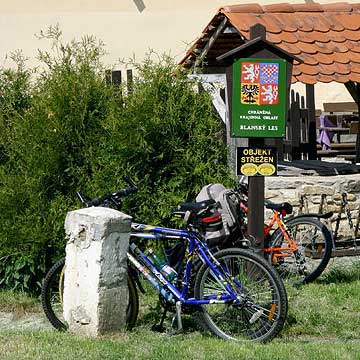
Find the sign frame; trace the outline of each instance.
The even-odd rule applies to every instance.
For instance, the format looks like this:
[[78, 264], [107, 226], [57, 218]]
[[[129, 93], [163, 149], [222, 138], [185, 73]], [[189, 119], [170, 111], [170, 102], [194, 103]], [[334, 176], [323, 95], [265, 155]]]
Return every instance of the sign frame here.
[[[278, 58], [259, 58], [239, 58], [233, 63], [232, 70], [233, 74], [232, 91], [231, 137], [257, 138], [281, 138], [285, 137], [287, 112], [287, 60]], [[247, 70], [250, 64], [259, 68], [254, 78], [254, 73], [250, 76], [245, 74], [243, 69]], [[278, 73], [273, 76], [262, 76], [267, 73], [262, 69], [268, 69], [271, 66], [278, 69]], [[259, 92], [252, 98], [248, 98], [244, 97], [245, 90], [254, 90]], [[264, 95], [269, 89], [279, 93], [276, 98], [270, 92], [270, 96]], [[271, 98], [275, 103], [271, 104]]]

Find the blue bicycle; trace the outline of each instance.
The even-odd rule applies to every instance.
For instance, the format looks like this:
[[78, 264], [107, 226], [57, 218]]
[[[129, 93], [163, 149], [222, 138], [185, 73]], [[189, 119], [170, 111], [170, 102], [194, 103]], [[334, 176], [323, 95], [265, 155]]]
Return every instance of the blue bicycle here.
[[[127, 314], [128, 327], [132, 328], [135, 324], [138, 314], [139, 302], [137, 288], [142, 291], [141, 278], [149, 282], [158, 292], [164, 311], [161, 321], [157, 328], [162, 328], [167, 311], [175, 312], [171, 325], [177, 328], [176, 333], [182, 330], [182, 314], [193, 314], [205, 329], [224, 339], [239, 340], [249, 339], [260, 342], [269, 341], [279, 333], [283, 327], [287, 312], [287, 295], [283, 284], [278, 274], [264, 259], [249, 250], [237, 248], [231, 248], [219, 251], [210, 248], [199, 234], [202, 226], [212, 220], [213, 210], [218, 204], [212, 200], [208, 200], [198, 203], [181, 203], [175, 215], [183, 217], [187, 230], [181, 230], [133, 223], [128, 254], [128, 270], [129, 300]], [[62, 310], [62, 303], [54, 301], [53, 296], [61, 300], [64, 269], [64, 262], [59, 261], [49, 272], [44, 281], [42, 296], [45, 314], [56, 328], [65, 329], [66, 325], [56, 311], [56, 305]], [[180, 266], [175, 270], [169, 266], [158, 266], [154, 260], [153, 254], [140, 249], [135, 239], [149, 239], [175, 242], [181, 256]], [[81, 197], [84, 206], [114, 206], [120, 209], [121, 197], [137, 190], [135, 185], [86, 203]]]

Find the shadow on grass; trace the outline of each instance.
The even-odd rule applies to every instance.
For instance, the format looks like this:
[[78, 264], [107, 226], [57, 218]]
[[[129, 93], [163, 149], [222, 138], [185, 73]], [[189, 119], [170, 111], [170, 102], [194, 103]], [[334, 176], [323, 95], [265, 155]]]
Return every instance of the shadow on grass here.
[[355, 281], [360, 280], [360, 261], [347, 266], [341, 266], [339, 265], [331, 269], [327, 272], [323, 274], [322, 278], [316, 281], [321, 284], [342, 283], [349, 283]]
[[[148, 304], [145, 311], [139, 315], [136, 325], [137, 326], [148, 328], [156, 332], [162, 332], [173, 333], [177, 328], [177, 322], [175, 318], [173, 326], [172, 328], [171, 325], [173, 318], [175, 314], [175, 306], [172, 310], [168, 310], [163, 324], [164, 330], [157, 329], [157, 325], [159, 325], [161, 318], [163, 314], [163, 309], [158, 300], [156, 303], [153, 298], [151, 304]], [[202, 330], [202, 328], [199, 324], [196, 318], [196, 314], [192, 315], [185, 310], [181, 316], [183, 328], [182, 334], [192, 333], [196, 331]]]

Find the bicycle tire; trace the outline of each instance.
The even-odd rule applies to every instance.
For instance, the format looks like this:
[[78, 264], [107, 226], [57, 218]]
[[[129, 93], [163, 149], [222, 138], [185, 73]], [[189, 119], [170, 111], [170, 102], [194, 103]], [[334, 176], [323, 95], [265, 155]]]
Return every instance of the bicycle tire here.
[[[230, 274], [233, 281], [232, 286], [245, 300], [240, 305], [212, 303], [201, 306], [197, 316], [203, 328], [224, 339], [237, 341], [250, 340], [254, 342], [266, 342], [275, 337], [283, 328], [286, 318], [288, 305], [286, 292], [283, 282], [275, 270], [260, 256], [248, 250], [232, 248], [221, 250], [213, 255], [216, 259]], [[205, 299], [207, 294], [220, 296], [226, 293], [222, 285], [215, 280], [209, 267], [205, 263], [200, 269], [195, 282], [195, 299]]]
[[[62, 293], [64, 277], [65, 263], [65, 258], [62, 258], [51, 267], [44, 279], [41, 292], [41, 299], [42, 307], [47, 318], [49, 320], [53, 327], [60, 331], [64, 331], [68, 329], [62, 314]], [[139, 299], [137, 289], [134, 281], [128, 272], [128, 280], [129, 302], [127, 307], [126, 320], [126, 329], [131, 330], [135, 325], [138, 316], [139, 308]]]
[[[326, 267], [331, 257], [333, 246], [333, 241], [331, 233], [324, 223], [314, 218], [311, 218], [298, 216], [290, 219], [285, 222], [288, 233], [297, 244], [299, 252], [296, 254], [290, 251], [286, 251], [290, 256], [277, 258], [273, 256], [276, 252], [270, 252], [268, 258], [271, 263], [279, 272], [280, 276], [284, 279], [292, 279], [295, 283], [302, 284], [310, 283], [320, 276]], [[282, 247], [282, 243], [287, 248], [288, 244], [279, 228], [272, 235], [269, 241], [269, 248]]]

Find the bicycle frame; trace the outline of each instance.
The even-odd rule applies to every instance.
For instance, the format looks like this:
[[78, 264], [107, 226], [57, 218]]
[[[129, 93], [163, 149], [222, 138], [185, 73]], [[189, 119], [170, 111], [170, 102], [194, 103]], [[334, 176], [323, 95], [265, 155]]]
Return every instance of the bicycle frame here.
[[[156, 265], [133, 243], [129, 245], [132, 252], [127, 254], [129, 260], [136, 268], [152, 285], [165, 299], [171, 302], [181, 302], [181, 304], [190, 306], [203, 305], [211, 303], [232, 303], [240, 301], [239, 296], [231, 289], [231, 279], [226, 273], [226, 269], [220, 268], [221, 266], [211, 253], [209, 247], [203, 242], [199, 238], [194, 231], [188, 231], [159, 227], [133, 223], [130, 227], [137, 233], [131, 233], [129, 238], [138, 238], [159, 240], [170, 239], [176, 239], [189, 242], [185, 257], [185, 269], [182, 281], [182, 286], [180, 290], [164, 277]], [[201, 261], [209, 266], [214, 277], [219, 284], [223, 287], [227, 294], [220, 297], [216, 295], [209, 295], [207, 299], [198, 300], [194, 298], [188, 298], [188, 294], [191, 270], [192, 266], [192, 259], [195, 254], [198, 255]]]
[[[278, 211], [274, 211], [273, 216], [268, 224], [264, 224], [264, 239], [268, 237], [270, 232], [273, 228], [274, 224], [276, 223], [281, 232], [288, 243], [289, 247], [279, 247], [275, 248], [271, 247], [264, 247], [264, 253], [273, 253], [272, 256], [276, 258], [281, 257], [290, 257], [293, 255], [283, 251], [289, 251], [294, 252], [298, 250], [298, 246], [288, 234], [288, 230], [283, 220], [283, 215]], [[242, 209], [246, 212], [248, 212], [248, 207], [241, 202], [240, 204]]]

